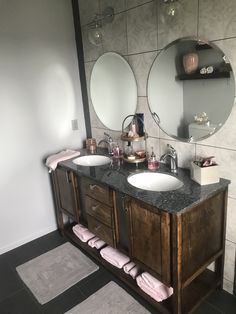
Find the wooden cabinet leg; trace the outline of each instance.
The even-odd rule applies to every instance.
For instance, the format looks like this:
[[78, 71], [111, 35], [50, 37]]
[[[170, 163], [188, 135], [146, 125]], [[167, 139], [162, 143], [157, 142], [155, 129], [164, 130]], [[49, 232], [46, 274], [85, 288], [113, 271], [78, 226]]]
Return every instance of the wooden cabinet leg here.
[[176, 314], [181, 314], [182, 312], [182, 296], [181, 275], [182, 267], [181, 263], [182, 247], [182, 232], [181, 217], [177, 215], [173, 215], [172, 218], [172, 226], [173, 230], [172, 235], [172, 246], [173, 252], [172, 259], [173, 270], [172, 268], [173, 278], [173, 282], [174, 282], [173, 286], [174, 292], [172, 300], [172, 305], [173, 313]]

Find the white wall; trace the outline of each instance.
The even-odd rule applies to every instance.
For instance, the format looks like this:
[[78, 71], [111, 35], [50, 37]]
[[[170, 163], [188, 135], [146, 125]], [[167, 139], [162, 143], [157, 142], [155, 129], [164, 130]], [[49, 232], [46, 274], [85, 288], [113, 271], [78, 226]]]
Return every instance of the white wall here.
[[[0, 254], [51, 231], [56, 229], [54, 210], [48, 172], [42, 161], [49, 154], [56, 152], [64, 148], [80, 148], [85, 137], [85, 129], [76, 51], [71, 3], [67, 0], [0, 0], [0, 139], [1, 147], [0, 162], [1, 166], [0, 181], [0, 208], [1, 212], [0, 225]], [[71, 131], [71, 119], [78, 119], [79, 131]]]

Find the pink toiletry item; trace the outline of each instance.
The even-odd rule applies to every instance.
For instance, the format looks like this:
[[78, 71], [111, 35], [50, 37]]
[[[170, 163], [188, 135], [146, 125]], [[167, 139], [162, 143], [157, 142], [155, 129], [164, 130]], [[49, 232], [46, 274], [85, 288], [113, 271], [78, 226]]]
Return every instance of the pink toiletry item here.
[[100, 253], [103, 258], [114, 266], [118, 268], [121, 268], [130, 261], [130, 258], [125, 255], [117, 250], [109, 246], [108, 246], [104, 248], [100, 251]]
[[62, 161], [70, 159], [76, 157], [80, 155], [80, 152], [72, 150], [67, 149], [67, 150], [62, 151], [56, 154], [49, 156], [46, 161], [46, 165], [49, 169], [49, 172], [54, 171], [56, 168], [58, 163]]
[[173, 293], [173, 289], [172, 287], [168, 287], [165, 285], [160, 281], [148, 273], [146, 272], [136, 277], [136, 281], [138, 285], [141, 289], [142, 290], [158, 302], [160, 302], [166, 299], [172, 295]]

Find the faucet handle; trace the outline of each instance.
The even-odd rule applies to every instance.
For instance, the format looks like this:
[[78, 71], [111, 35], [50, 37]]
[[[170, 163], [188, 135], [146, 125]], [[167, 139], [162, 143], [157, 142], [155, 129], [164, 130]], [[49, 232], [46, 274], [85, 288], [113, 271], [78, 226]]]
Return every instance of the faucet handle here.
[[167, 146], [168, 150], [172, 153], [177, 153], [175, 148], [169, 144], [167, 144]]
[[109, 142], [113, 142], [113, 139], [112, 138], [108, 133], [104, 132], [104, 135], [107, 136]]

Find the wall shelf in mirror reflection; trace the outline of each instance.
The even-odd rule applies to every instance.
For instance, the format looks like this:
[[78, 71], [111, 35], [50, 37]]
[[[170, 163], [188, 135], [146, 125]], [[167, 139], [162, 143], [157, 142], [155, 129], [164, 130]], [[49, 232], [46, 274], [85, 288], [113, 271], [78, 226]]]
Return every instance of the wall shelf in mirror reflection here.
[[[196, 141], [204, 139], [210, 136], [219, 130], [230, 115], [234, 101], [235, 87], [234, 73], [228, 60], [223, 51], [213, 44], [198, 38], [183, 38], [170, 43], [156, 58], [153, 63], [149, 73], [147, 90], [149, 107], [155, 121], [166, 134], [176, 139], [183, 141]], [[187, 74], [183, 62], [184, 56], [191, 53], [198, 55], [198, 67], [192, 72]], [[202, 112], [206, 113], [208, 120], [201, 123], [195, 121], [194, 117]]]
[[97, 116], [104, 126], [111, 130], [121, 131], [122, 127], [122, 123], [126, 116], [135, 114], [137, 105], [137, 84], [132, 69], [126, 60], [119, 54], [112, 52], [108, 52], [101, 55], [95, 63], [91, 74], [90, 85], [90, 93], [93, 107]]

